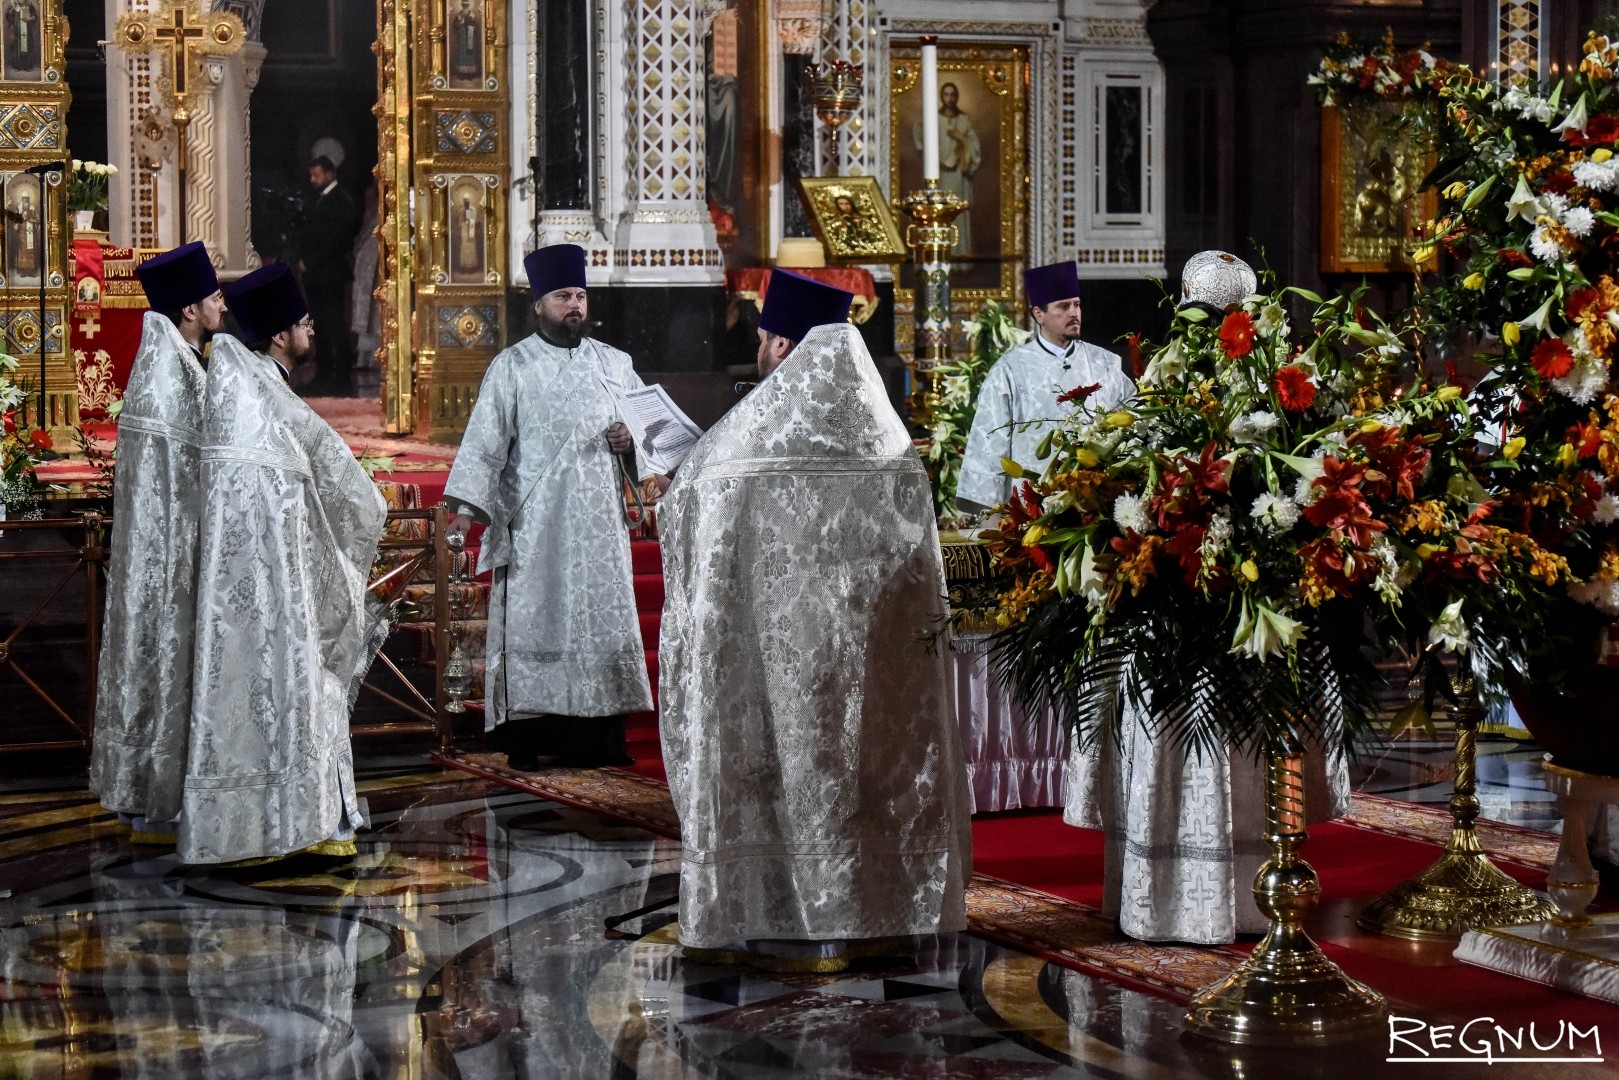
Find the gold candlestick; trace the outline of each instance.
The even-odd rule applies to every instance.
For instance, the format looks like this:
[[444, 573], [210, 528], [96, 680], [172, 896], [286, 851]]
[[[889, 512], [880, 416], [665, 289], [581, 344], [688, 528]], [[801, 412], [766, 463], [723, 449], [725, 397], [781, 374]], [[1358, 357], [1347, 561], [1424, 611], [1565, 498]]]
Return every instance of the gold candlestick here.
[[1455, 782], [1449, 805], [1454, 825], [1444, 855], [1428, 868], [1370, 902], [1356, 921], [1364, 930], [1414, 940], [1458, 940], [1465, 932], [1485, 926], [1514, 925], [1552, 918], [1555, 906], [1498, 869], [1485, 853], [1477, 837], [1474, 823], [1481, 809], [1476, 793], [1476, 731], [1482, 715], [1471, 678], [1459, 677], [1451, 682], [1459, 705], [1451, 711], [1455, 721]]
[[1388, 1011], [1383, 996], [1352, 979], [1325, 956], [1302, 927], [1303, 917], [1319, 901], [1320, 885], [1313, 868], [1297, 856], [1296, 848], [1305, 840], [1302, 756], [1295, 747], [1290, 753], [1272, 753], [1267, 762], [1266, 790], [1267, 838], [1274, 852], [1256, 877], [1253, 891], [1261, 911], [1270, 916], [1270, 929], [1246, 961], [1222, 981], [1196, 994], [1184, 1022], [1189, 1032], [1228, 1043], [1292, 1046], [1318, 1044], [1360, 1035], [1383, 1024]]
[[902, 209], [914, 219], [907, 229], [906, 242], [912, 249], [917, 272], [914, 307], [916, 323], [912, 363], [913, 385], [908, 404], [913, 422], [928, 427], [938, 399], [935, 383], [937, 368], [949, 360], [951, 307], [949, 256], [959, 238], [954, 219], [969, 208], [969, 203], [957, 194], [940, 188], [938, 179], [928, 179], [923, 189], [909, 193], [901, 202]]

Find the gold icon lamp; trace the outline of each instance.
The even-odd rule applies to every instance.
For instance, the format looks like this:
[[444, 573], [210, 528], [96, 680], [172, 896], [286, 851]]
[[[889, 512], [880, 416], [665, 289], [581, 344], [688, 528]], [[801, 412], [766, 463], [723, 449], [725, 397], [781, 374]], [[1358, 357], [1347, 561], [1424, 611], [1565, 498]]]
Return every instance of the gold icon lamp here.
[[1476, 794], [1476, 739], [1482, 709], [1477, 702], [1472, 678], [1460, 677], [1451, 680], [1458, 705], [1451, 710], [1456, 725], [1454, 791], [1448, 803], [1454, 825], [1444, 855], [1431, 866], [1370, 902], [1356, 921], [1364, 930], [1414, 940], [1459, 940], [1465, 932], [1482, 927], [1538, 922], [1553, 916], [1554, 905], [1497, 868], [1482, 848], [1474, 826], [1481, 807]]

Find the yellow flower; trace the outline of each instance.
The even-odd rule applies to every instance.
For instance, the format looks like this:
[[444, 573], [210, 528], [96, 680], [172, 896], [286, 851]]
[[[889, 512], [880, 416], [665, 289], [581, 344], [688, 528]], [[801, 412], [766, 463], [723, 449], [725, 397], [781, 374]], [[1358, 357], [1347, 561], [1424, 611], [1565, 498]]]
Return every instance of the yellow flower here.
[[1240, 568], [1243, 577], [1250, 582], [1256, 582], [1259, 576], [1258, 567], [1252, 559], [1246, 559], [1241, 563]]
[[1577, 462], [1577, 451], [1573, 445], [1565, 443], [1559, 447], [1556, 457], [1557, 464], [1564, 468], [1572, 468]]
[[1502, 456], [1507, 460], [1515, 460], [1526, 446], [1526, 439], [1520, 435], [1508, 440], [1502, 448]]
[[1461, 387], [1454, 385], [1447, 385], [1439, 388], [1437, 395], [1439, 401], [1448, 403], [1457, 399], [1462, 396], [1462, 391]]
[[1359, 425], [1358, 431], [1363, 434], [1373, 434], [1381, 430], [1384, 425], [1379, 421], [1375, 419], [1367, 419]]
[[1520, 335], [1518, 324], [1512, 321], [1508, 321], [1503, 325], [1502, 332], [1502, 341], [1509, 347], [1513, 347], [1517, 345], [1520, 339]]
[[1108, 414], [1105, 419], [1108, 426], [1120, 429], [1128, 427], [1133, 423], [1134, 417], [1129, 411], [1119, 410]]
[[1030, 526], [1026, 531], [1022, 539], [1022, 545], [1026, 547], [1036, 546], [1050, 531], [1049, 527], [1043, 524], [1037, 523]]
[[1482, 289], [1485, 283], [1485, 279], [1482, 273], [1475, 272], [1470, 274], [1463, 280], [1462, 284], [1465, 289], [1477, 291]]
[[1591, 153], [1590, 160], [1596, 163], [1602, 163], [1609, 160], [1613, 157], [1613, 153], [1610, 149], [1604, 148], [1600, 148]]
[[1099, 455], [1094, 451], [1084, 446], [1073, 451], [1073, 457], [1076, 463], [1085, 468], [1093, 468], [1099, 464]]
[[1460, 181], [1456, 181], [1447, 186], [1443, 192], [1445, 198], [1454, 200], [1462, 197], [1468, 190], [1469, 186], [1466, 182]]

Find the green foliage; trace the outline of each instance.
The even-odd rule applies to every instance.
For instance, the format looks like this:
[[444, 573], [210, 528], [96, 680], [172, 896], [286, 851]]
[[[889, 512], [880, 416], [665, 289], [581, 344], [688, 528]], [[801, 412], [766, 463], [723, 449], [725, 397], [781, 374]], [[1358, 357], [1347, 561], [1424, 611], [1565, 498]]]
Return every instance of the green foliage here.
[[936, 511], [942, 525], [952, 528], [961, 524], [964, 518], [956, 503], [956, 491], [963, 456], [976, 408], [976, 399], [983, 380], [994, 363], [1011, 348], [1029, 338], [1029, 332], [1017, 326], [1008, 311], [993, 299], [984, 301], [973, 320], [963, 323], [970, 347], [965, 356], [938, 369], [938, 401], [932, 412], [932, 427], [925, 459], [933, 491]]

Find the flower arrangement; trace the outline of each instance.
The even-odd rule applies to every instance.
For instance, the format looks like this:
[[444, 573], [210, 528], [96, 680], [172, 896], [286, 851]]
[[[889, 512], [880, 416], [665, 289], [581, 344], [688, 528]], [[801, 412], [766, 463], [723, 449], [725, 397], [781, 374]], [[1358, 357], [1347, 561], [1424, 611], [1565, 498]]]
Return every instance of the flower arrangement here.
[[[990, 539], [993, 558], [1009, 575], [987, 617], [1002, 627], [994, 643], [999, 665], [1026, 702], [1054, 709], [1091, 740], [1118, 722], [1109, 703], [1117, 685], [1170, 736], [1199, 751], [1233, 745], [1259, 753], [1331, 733], [1340, 717], [1350, 738], [1371, 718], [1377, 679], [1362, 646], [1397, 642], [1457, 651], [1475, 642], [1471, 628], [1482, 611], [1514, 604], [1531, 607], [1569, 578], [1565, 562], [1522, 531], [1492, 521], [1490, 500], [1474, 474], [1479, 457], [1471, 410], [1459, 387], [1426, 385], [1401, 334], [1347, 296], [1326, 300], [1298, 288], [1253, 296], [1222, 316], [1192, 307], [1177, 312], [1168, 342], [1151, 353], [1135, 402], [1096, 418], [1070, 417], [1043, 444], [1045, 468], [1019, 485]], [[1295, 332], [1287, 307], [1300, 301], [1307, 314]], [[1082, 386], [1068, 396], [1077, 401], [1098, 388]]]
[[108, 186], [110, 177], [118, 173], [117, 166], [73, 158], [67, 196], [68, 212], [89, 211], [106, 211], [108, 207]]
[[1343, 104], [1358, 98], [1383, 100], [1409, 98], [1435, 80], [1445, 78], [1454, 67], [1431, 54], [1425, 46], [1412, 50], [1397, 50], [1391, 30], [1378, 43], [1369, 43], [1342, 32], [1327, 50], [1315, 74], [1308, 77], [1307, 82], [1316, 88], [1324, 105]]
[[1619, 44], [1593, 32], [1584, 43], [1583, 60], [1567, 80], [1549, 89], [1499, 85], [1458, 68], [1432, 84], [1440, 107], [1433, 135], [1442, 210], [1429, 235], [1448, 258], [1445, 271], [1423, 285], [1407, 320], [1415, 336], [1453, 362], [1469, 355], [1486, 369], [1472, 396], [1489, 455], [1479, 477], [1493, 498], [1485, 523], [1520, 531], [1569, 568], [1562, 585], [1530, 619], [1494, 627], [1535, 680], [1559, 685], [1578, 665], [1589, 664], [1599, 630], [1619, 615], [1619, 388], [1611, 383], [1619, 324], [1619, 157], [1619, 90], [1614, 89]]
[[990, 368], [1007, 351], [1032, 336], [1014, 323], [1009, 312], [993, 299], [983, 302], [974, 319], [962, 321], [968, 344], [967, 354], [937, 369], [938, 400], [931, 412], [930, 440], [924, 454], [934, 496], [936, 513], [944, 526], [957, 526], [964, 520], [954, 501], [961, 464], [975, 412], [978, 392]]
[[0, 505], [6, 513], [36, 519], [42, 516], [41, 499], [52, 488], [40, 482], [35, 473], [36, 464], [57, 458], [51, 434], [47, 430], [18, 423], [16, 410], [31, 395], [27, 382], [14, 380], [19, 365], [14, 357], [0, 353]]

